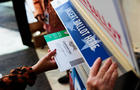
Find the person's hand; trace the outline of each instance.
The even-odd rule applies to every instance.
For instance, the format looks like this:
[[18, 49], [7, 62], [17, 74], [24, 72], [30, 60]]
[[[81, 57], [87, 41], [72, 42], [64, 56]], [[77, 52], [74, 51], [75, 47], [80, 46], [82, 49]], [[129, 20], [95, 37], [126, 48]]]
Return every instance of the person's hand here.
[[44, 20], [45, 18], [43, 14], [39, 14], [41, 15], [37, 15], [37, 17], [36, 17], [38, 21], [44, 24], [45, 23]]
[[109, 59], [105, 61], [104, 65], [100, 68], [102, 60], [101, 62], [101, 58], [99, 58], [97, 59], [96, 60], [91, 68], [89, 76], [87, 82], [87, 90], [113, 90], [115, 82], [118, 76], [117, 67], [117, 65], [114, 61], [113, 63], [110, 57]]
[[45, 56], [41, 59], [34, 65], [33, 64], [32, 68], [36, 74], [37, 74], [50, 70], [57, 69], [57, 67], [56, 63], [54, 59], [54, 55], [56, 54], [56, 48], [55, 50], [51, 52], [49, 50], [49, 54]]

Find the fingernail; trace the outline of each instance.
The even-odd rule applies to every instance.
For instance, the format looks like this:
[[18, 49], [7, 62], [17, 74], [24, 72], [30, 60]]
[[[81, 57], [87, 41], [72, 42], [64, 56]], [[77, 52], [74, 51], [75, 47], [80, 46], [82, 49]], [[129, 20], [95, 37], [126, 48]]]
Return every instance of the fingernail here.
[[99, 59], [101, 60], [101, 57], [96, 58]]
[[50, 52], [50, 49], [48, 49], [48, 52]]
[[112, 60], [112, 58], [110, 57], [107, 59]]
[[108, 61], [111, 61], [112, 62], [111, 56], [110, 58], [109, 56]]
[[101, 57], [97, 57], [99, 58], [95, 59], [101, 62], [101, 60], [102, 62]]

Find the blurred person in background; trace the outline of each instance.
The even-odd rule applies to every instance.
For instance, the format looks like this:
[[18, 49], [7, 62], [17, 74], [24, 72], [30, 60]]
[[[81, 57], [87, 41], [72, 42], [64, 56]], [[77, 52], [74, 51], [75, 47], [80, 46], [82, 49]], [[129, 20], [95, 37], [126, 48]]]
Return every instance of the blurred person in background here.
[[[35, 9], [34, 16], [37, 20], [43, 24], [43, 27], [44, 29], [48, 34], [56, 32], [63, 30], [65, 30], [65, 29], [62, 23], [57, 15], [55, 11], [51, 5], [51, 4], [50, 2], [54, 0], [33, 0], [34, 7]], [[65, 76], [59, 78], [58, 81], [58, 82], [62, 84], [66, 84], [69, 83], [69, 70], [67, 71]]]

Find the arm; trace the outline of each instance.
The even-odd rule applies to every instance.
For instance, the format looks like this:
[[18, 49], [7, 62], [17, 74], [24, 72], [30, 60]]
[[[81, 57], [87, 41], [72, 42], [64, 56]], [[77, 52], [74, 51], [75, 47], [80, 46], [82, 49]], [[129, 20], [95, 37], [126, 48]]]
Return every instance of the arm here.
[[34, 85], [36, 79], [36, 75], [33, 71], [31, 67], [19, 67], [15, 69], [13, 69], [11, 70], [9, 75], [7, 75], [3, 76], [0, 80], [0, 90], [24, 90], [28, 84], [29, 85], [31, 86]]
[[41, 73], [49, 70], [56, 69], [57, 67], [56, 62], [55, 62], [53, 57], [56, 53], [56, 50], [55, 50], [51, 52], [49, 52], [49, 54], [45, 56], [41, 59], [34, 65], [31, 67], [19, 67], [10, 71], [10, 74], [8, 75], [3, 76], [0, 80], [0, 90], [24, 90], [28, 84], [30, 86], [34, 85], [36, 79], [36, 75], [40, 74]]
[[113, 62], [112, 61], [110, 57], [109, 59], [105, 61], [104, 65], [100, 68], [101, 64], [101, 58], [98, 58], [93, 65], [90, 71], [89, 77], [87, 81], [87, 90], [113, 90], [115, 82], [118, 76], [117, 68], [117, 64]]
[[35, 9], [34, 14], [34, 16], [39, 22], [44, 23], [43, 19], [44, 21], [44, 12], [41, 2], [41, 0], [33, 0], [33, 4]]

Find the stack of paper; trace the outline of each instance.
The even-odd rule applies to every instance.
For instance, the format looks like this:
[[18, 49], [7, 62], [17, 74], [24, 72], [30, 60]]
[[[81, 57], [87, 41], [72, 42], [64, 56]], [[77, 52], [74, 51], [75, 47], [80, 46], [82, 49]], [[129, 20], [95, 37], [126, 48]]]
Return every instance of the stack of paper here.
[[62, 31], [50, 34], [44, 36], [47, 43], [51, 51], [52, 50], [56, 49], [56, 54], [55, 59], [57, 64], [60, 71], [65, 71], [74, 67], [84, 62], [84, 61], [78, 50], [75, 45], [74, 45], [72, 40], [66, 30], [64, 30]]

